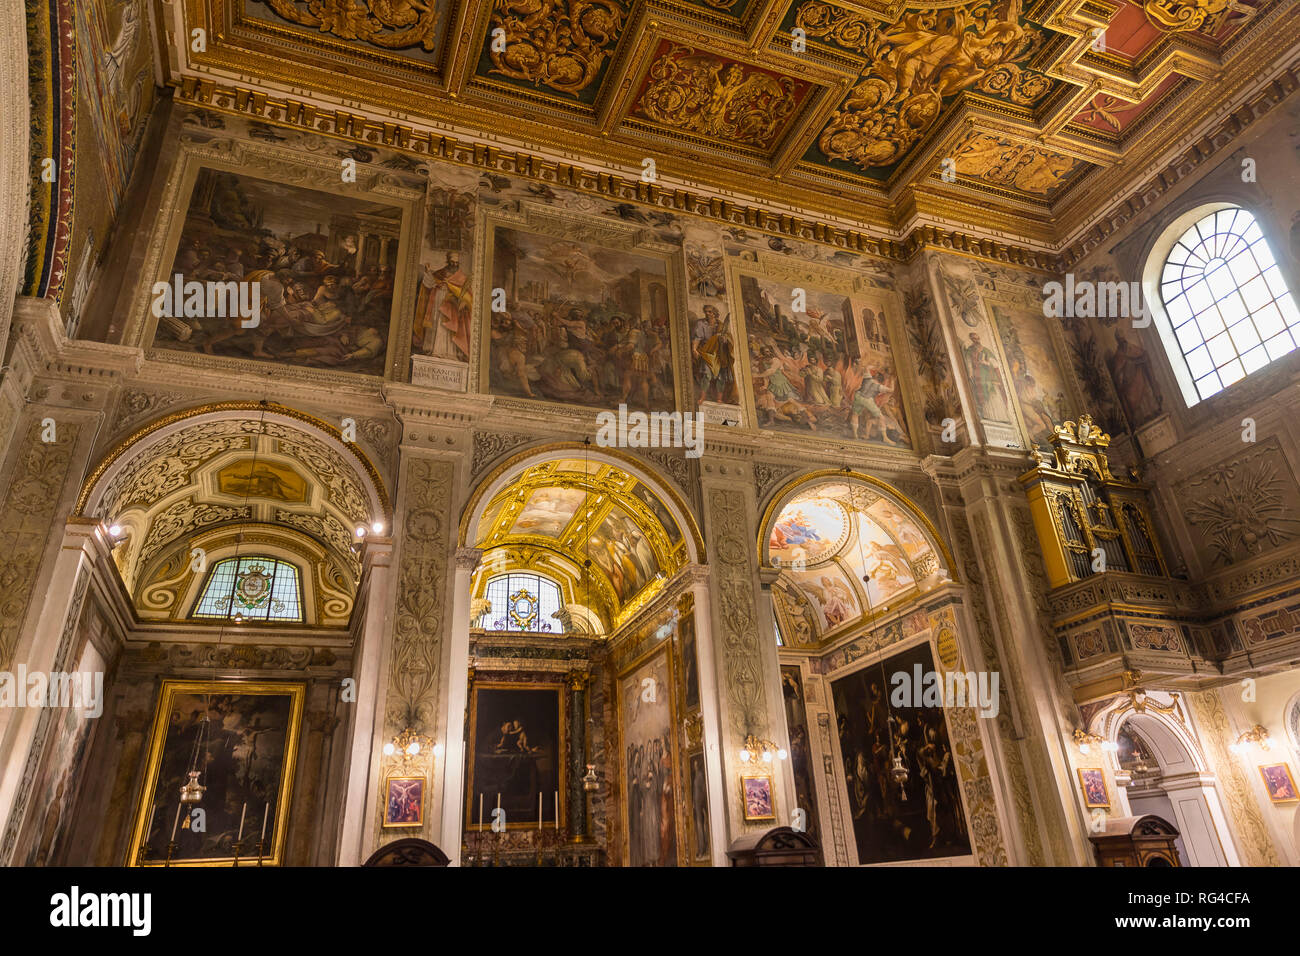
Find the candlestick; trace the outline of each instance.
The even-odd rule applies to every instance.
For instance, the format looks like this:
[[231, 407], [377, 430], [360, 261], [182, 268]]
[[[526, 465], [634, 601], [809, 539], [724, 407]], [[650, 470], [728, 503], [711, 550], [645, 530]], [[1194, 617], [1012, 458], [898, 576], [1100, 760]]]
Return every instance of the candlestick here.
[[170, 842], [175, 842], [182, 806], [179, 802], [174, 819], [173, 828], [171, 834]]
[[245, 822], [246, 809], [247, 805], [245, 801], [241, 809], [241, 817], [238, 830], [237, 841], [242, 841], [242, 835]]

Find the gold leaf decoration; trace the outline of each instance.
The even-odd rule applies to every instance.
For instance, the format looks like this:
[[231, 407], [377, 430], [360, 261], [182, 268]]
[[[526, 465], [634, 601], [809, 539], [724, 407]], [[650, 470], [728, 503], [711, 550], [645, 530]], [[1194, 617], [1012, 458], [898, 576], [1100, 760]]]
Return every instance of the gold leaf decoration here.
[[1018, 144], [987, 134], [976, 134], [959, 146], [954, 158], [958, 175], [976, 178], [988, 183], [1038, 195], [1045, 195], [1060, 186], [1079, 164], [1078, 160], [1040, 148]]
[[1230, 0], [1146, 0], [1143, 8], [1148, 20], [1154, 25], [1168, 32], [1185, 32], [1201, 29], [1209, 20], [1214, 30], [1228, 14], [1234, 12], [1251, 16], [1255, 11], [1252, 7]]
[[[548, 0], [495, 0], [487, 43], [493, 66], [490, 72], [553, 89], [566, 94], [576, 95], [595, 80], [618, 37], [627, 13], [627, 7], [616, 0], [572, 0], [563, 6]], [[494, 49], [493, 34], [497, 28], [504, 32], [504, 49]]]
[[265, 0], [276, 14], [295, 24], [311, 27], [345, 40], [361, 40], [386, 49], [402, 49], [418, 45], [427, 51], [433, 51], [436, 41], [436, 30], [440, 13], [434, 0]]
[[809, 84], [682, 46], [666, 43], [648, 73], [646, 85], [633, 111], [637, 115], [669, 127], [713, 138], [764, 148], [772, 145], [784, 120], [792, 114], [809, 90]]
[[946, 10], [905, 12], [897, 22], [876, 24], [819, 0], [811, 0], [799, 9], [795, 22], [811, 36], [826, 38], [867, 58], [868, 68], [819, 136], [818, 147], [827, 158], [850, 163], [864, 169], [893, 165], [933, 126], [947, 97], [973, 87], [1028, 105], [1049, 92], [1052, 82], [1043, 75], [1014, 65], [1032, 56], [1043, 43], [1043, 33], [1020, 23], [1020, 0], [988, 0]]

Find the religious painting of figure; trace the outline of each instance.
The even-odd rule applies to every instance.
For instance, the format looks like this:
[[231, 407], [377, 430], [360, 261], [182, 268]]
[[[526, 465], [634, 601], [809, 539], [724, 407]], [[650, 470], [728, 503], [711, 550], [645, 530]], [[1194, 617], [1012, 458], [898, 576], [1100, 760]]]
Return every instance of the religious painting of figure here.
[[961, 346], [975, 402], [981, 418], [996, 422], [1014, 422], [1000, 370], [999, 360], [996, 354], [981, 338], [978, 332], [968, 332], [968, 343]]
[[912, 447], [883, 305], [858, 295], [801, 287], [789, 282], [741, 272], [738, 285], [746, 332], [755, 416], [760, 428], [852, 439], [905, 448]]
[[739, 393], [736, 380], [734, 342], [730, 329], [730, 316], [722, 316], [718, 308], [712, 304], [703, 306], [703, 318], [693, 318], [691, 326], [691, 358], [697, 402], [715, 402], [732, 405], [739, 403]]
[[1011, 380], [1030, 439], [1036, 444], [1046, 444], [1056, 426], [1075, 417], [1073, 404], [1067, 397], [1067, 388], [1046, 324], [1040, 312], [990, 303], [990, 311], [999, 333]]
[[157, 348], [382, 376], [386, 367], [403, 217], [399, 207], [262, 179], [243, 173], [201, 168], [197, 173], [172, 266], [160, 279], [172, 286], [178, 274], [183, 282], [257, 284], [259, 309], [256, 321], [226, 308], [213, 310], [227, 315], [193, 315], [176, 303], [159, 318], [153, 342]]
[[684, 704], [687, 711], [691, 711], [699, 707], [700, 699], [695, 624], [693, 611], [688, 611], [680, 621], [681, 647], [684, 675]]
[[665, 867], [678, 865], [675, 731], [676, 727], [671, 663], [668, 645], [663, 645], [620, 676], [618, 683], [619, 758], [622, 783], [626, 863], [631, 866]]
[[748, 774], [741, 777], [742, 800], [745, 821], [775, 820], [772, 789], [772, 777], [767, 774]]
[[1288, 764], [1283, 763], [1279, 764], [1260, 766], [1259, 770], [1267, 791], [1270, 800], [1275, 803], [1287, 803], [1300, 800], [1295, 783]]
[[1104, 778], [1104, 772], [1098, 768], [1078, 768], [1078, 774], [1080, 783], [1085, 799], [1085, 806], [1089, 808], [1110, 808], [1110, 801]]
[[[241, 842], [240, 858], [260, 856], [265, 866], [282, 863], [304, 698], [304, 685], [267, 682], [164, 682], [153, 729], [143, 797], [137, 810], [130, 862], [160, 866], [167, 858], [168, 841], [176, 843], [170, 865], [229, 865], [234, 859], [233, 843]], [[192, 782], [203, 788], [199, 803], [182, 805], [178, 798], [182, 785]], [[194, 809], [204, 810], [204, 828], [196, 828]], [[138, 854], [142, 844], [148, 853], [142, 861]]]
[[670, 285], [666, 258], [633, 250], [534, 233], [497, 224], [490, 237], [491, 286], [502, 301], [488, 304], [489, 331], [482, 372], [493, 394], [615, 409], [625, 403], [631, 411], [672, 411], [676, 406]]
[[1116, 392], [1130, 422], [1135, 428], [1160, 414], [1163, 408], [1161, 392], [1157, 384], [1150, 357], [1134, 336], [1129, 338], [1121, 329], [1117, 328], [1113, 331], [1115, 346], [1108, 356], [1107, 363]]
[[422, 263], [412, 333], [412, 353], [468, 362], [472, 319], [472, 295], [469, 276], [462, 270], [459, 251], [446, 252], [443, 264], [435, 269], [427, 262]]
[[386, 778], [386, 797], [383, 827], [420, 827], [423, 822], [424, 796], [426, 780], [424, 776], [403, 776]]
[[558, 684], [515, 684], [476, 682], [472, 689], [469, 732], [470, 756], [467, 780], [467, 820], [480, 825], [479, 812], [486, 813], [490, 825], [492, 811], [499, 806], [505, 811], [507, 828], [537, 828], [540, 804], [542, 825], [556, 825], [556, 793], [564, 801], [564, 753], [563, 686]]
[[708, 813], [708, 791], [705, 760], [703, 752], [698, 752], [690, 755], [687, 761], [690, 787], [692, 818], [692, 858], [694, 862], [707, 861], [710, 857], [710, 823]]
[[590, 536], [589, 551], [592, 560], [607, 576], [620, 603], [624, 604], [639, 592], [660, 570], [651, 545], [633, 519], [619, 508], [611, 511]]
[[305, 502], [307, 495], [307, 485], [305, 480], [292, 469], [285, 465], [266, 461], [248, 461], [233, 463], [217, 472], [217, 488], [224, 494], [240, 497], [262, 497], [293, 503]]
[[654, 492], [638, 481], [631, 490], [631, 494], [649, 507], [656, 517], [668, 536], [671, 544], [675, 547], [682, 539], [682, 532], [668, 509]]
[[790, 737], [790, 757], [794, 779], [797, 808], [804, 811], [805, 833], [818, 844], [817, 859], [821, 860], [819, 818], [816, 793], [814, 782], [815, 777], [807, 717], [806, 703], [799, 665], [781, 665], [781, 679], [787, 726]]
[[[967, 821], [959, 790], [959, 782], [943, 708], [918, 706], [912, 694], [900, 694], [899, 674], [912, 681], [917, 664], [924, 675], [935, 671], [933, 655], [927, 642], [835, 680], [831, 685], [859, 865], [964, 856], [971, 854]], [[908, 772], [902, 783], [895, 781], [891, 773], [896, 761]]]

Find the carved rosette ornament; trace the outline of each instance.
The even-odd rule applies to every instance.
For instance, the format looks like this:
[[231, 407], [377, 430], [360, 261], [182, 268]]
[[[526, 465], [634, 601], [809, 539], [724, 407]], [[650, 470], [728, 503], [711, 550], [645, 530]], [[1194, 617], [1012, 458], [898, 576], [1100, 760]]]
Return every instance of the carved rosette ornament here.
[[[493, 65], [490, 72], [576, 96], [597, 78], [620, 34], [627, 12], [626, 6], [616, 0], [575, 0], [562, 4], [549, 0], [496, 0], [487, 37], [489, 55]], [[504, 45], [499, 41], [497, 29], [504, 33]]]

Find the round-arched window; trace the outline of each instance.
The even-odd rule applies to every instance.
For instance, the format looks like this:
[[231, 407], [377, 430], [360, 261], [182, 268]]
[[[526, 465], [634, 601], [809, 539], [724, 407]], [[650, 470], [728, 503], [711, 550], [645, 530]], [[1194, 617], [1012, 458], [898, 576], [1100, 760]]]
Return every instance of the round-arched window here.
[[537, 574], [511, 573], [497, 576], [488, 581], [484, 595], [490, 606], [483, 619], [483, 627], [494, 631], [547, 632], [562, 632], [565, 628], [553, 615], [562, 608], [560, 589], [554, 581]]
[[1179, 235], [1165, 255], [1158, 279], [1159, 298], [1170, 328], [1160, 330], [1189, 407], [1295, 350], [1300, 339], [1300, 313], [1255, 215], [1243, 208], [1229, 205], [1204, 213]]

